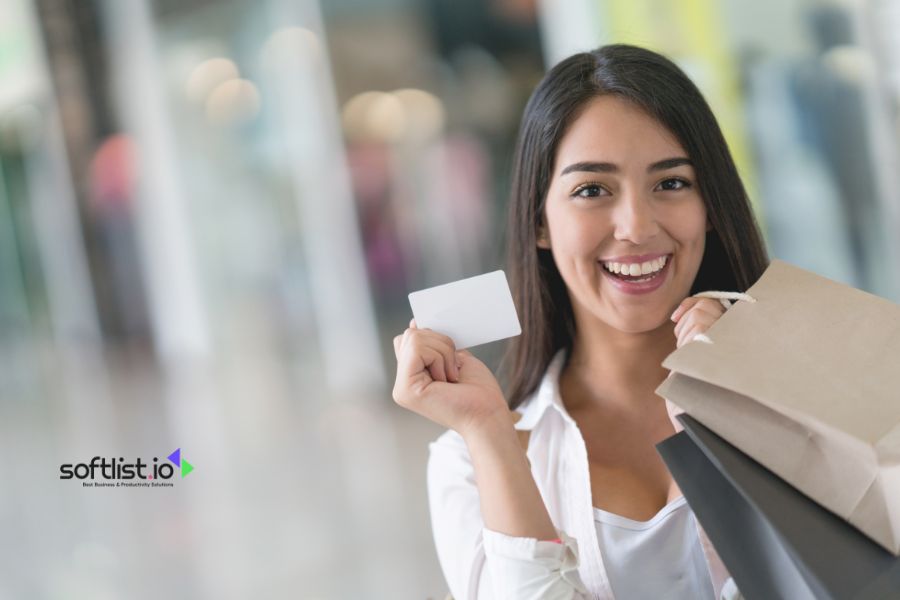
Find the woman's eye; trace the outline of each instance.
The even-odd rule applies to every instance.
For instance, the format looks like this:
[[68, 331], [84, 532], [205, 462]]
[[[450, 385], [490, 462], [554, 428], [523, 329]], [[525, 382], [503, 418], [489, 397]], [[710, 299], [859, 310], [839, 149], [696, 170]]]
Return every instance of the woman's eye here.
[[582, 186], [575, 190], [573, 196], [580, 197], [596, 197], [602, 195], [605, 191], [600, 185], [594, 184], [587, 184]]
[[660, 188], [667, 191], [676, 191], [690, 187], [690, 183], [684, 180], [676, 178], [670, 178], [661, 182], [659, 185]]

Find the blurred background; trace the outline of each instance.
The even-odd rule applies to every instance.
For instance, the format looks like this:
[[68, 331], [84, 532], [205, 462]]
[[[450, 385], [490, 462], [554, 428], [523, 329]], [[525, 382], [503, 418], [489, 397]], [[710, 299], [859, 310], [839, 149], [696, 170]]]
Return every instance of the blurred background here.
[[[0, 599], [160, 598], [443, 599], [448, 592], [433, 549], [425, 489], [427, 446], [442, 430], [395, 405], [390, 394], [395, 366], [391, 341], [410, 319], [409, 291], [500, 268], [511, 153], [524, 102], [546, 69], [571, 53], [611, 42], [637, 43], [668, 54], [689, 73], [705, 93], [725, 130], [773, 256], [900, 302], [900, 37], [900, 3], [883, 0], [330, 0], [0, 0]], [[169, 489], [92, 489], [58, 478], [61, 463], [89, 462], [93, 456], [163, 458], [177, 447], [196, 470]], [[496, 367], [501, 343], [475, 352]]]

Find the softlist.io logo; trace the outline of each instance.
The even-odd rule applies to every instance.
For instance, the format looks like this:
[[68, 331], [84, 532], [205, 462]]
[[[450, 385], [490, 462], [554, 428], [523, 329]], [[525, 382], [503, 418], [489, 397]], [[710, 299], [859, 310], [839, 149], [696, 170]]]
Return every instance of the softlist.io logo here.
[[154, 456], [149, 463], [140, 458], [128, 463], [123, 457], [109, 459], [105, 457], [94, 456], [89, 463], [65, 464], [60, 465], [60, 479], [64, 480], [75, 479], [82, 480], [83, 487], [175, 487], [170, 480], [175, 476], [177, 467], [182, 479], [194, 470], [194, 466], [181, 456], [181, 448], [178, 448], [166, 457], [167, 463]]

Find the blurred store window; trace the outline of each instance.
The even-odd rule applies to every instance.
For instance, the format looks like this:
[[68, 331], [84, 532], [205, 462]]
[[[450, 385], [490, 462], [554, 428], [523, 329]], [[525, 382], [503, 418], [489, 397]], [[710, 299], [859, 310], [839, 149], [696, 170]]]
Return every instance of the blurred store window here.
[[[394, 363], [390, 339], [405, 328], [411, 315], [406, 297], [408, 292], [502, 267], [502, 237], [510, 161], [519, 118], [530, 91], [544, 72], [536, 3], [527, 1], [432, 0], [427, 2], [327, 2], [323, 7], [348, 158], [366, 262], [388, 369]], [[496, 360], [499, 347], [480, 350], [487, 361]]]

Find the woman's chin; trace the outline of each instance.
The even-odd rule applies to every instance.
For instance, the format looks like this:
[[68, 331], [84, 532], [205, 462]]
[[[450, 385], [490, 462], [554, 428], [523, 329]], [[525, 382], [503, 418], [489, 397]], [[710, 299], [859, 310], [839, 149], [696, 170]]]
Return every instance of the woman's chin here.
[[674, 325], [667, 315], [662, 314], [658, 315], [644, 315], [635, 316], [634, 318], [620, 318], [615, 325], [616, 328], [624, 333], [638, 334], [643, 333], [651, 333], [663, 328], [667, 328], [668, 325]]

